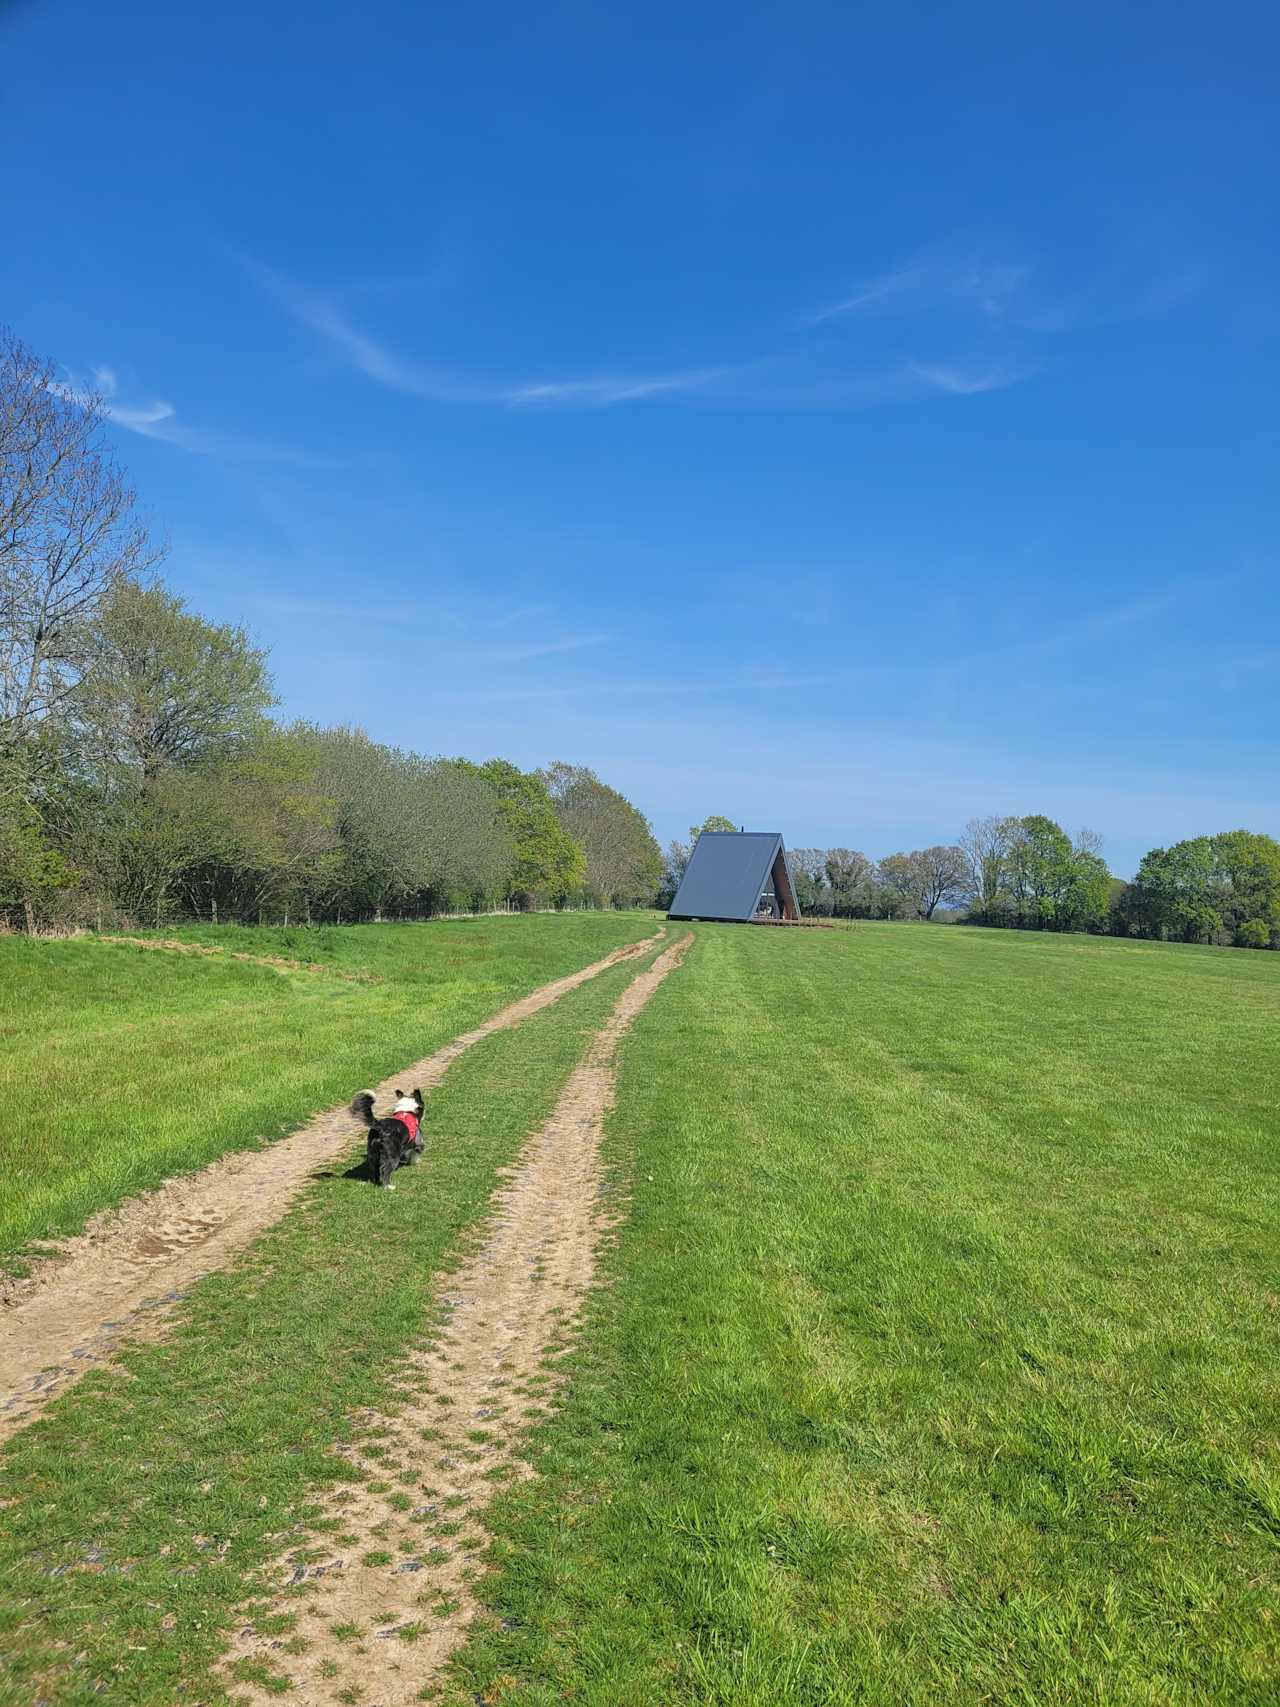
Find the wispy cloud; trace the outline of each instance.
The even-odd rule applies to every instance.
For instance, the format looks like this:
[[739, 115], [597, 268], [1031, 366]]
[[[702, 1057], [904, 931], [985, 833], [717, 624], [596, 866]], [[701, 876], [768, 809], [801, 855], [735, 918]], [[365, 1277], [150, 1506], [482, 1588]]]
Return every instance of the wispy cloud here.
[[263, 264], [248, 257], [241, 257], [244, 266], [262, 289], [300, 325], [316, 334], [356, 370], [385, 386], [414, 395], [448, 401], [484, 400], [467, 387], [461, 388], [445, 374], [405, 360], [355, 324], [336, 299], [324, 293], [299, 286]]
[[105, 416], [117, 426], [144, 437], [164, 442], [191, 453], [231, 461], [247, 461], [316, 466], [316, 458], [278, 446], [191, 428], [180, 421], [174, 404], [158, 399], [146, 404], [129, 404], [120, 399], [117, 375], [111, 367], [99, 366], [92, 369], [92, 384], [85, 384], [72, 375], [61, 389], [65, 397], [82, 404], [96, 400]]
[[92, 369], [92, 384], [87, 384], [72, 375], [60, 390], [69, 401], [82, 405], [96, 402], [102, 413], [118, 425], [143, 436], [173, 440], [172, 435], [179, 430], [174, 406], [160, 399], [141, 406], [126, 405], [119, 400], [117, 376], [112, 368], [101, 366]]
[[966, 316], [991, 332], [1014, 331], [1035, 334], [1059, 334], [1081, 323], [1134, 318], [1175, 308], [1201, 294], [1211, 277], [1206, 265], [1197, 261], [1168, 267], [1145, 282], [1131, 274], [1121, 277], [1106, 273], [1068, 293], [1043, 278], [1027, 263], [1005, 259], [929, 254], [919, 260], [859, 279], [844, 296], [799, 320], [797, 329], [812, 329], [842, 321], [951, 315]]
[[997, 360], [968, 366], [954, 363], [913, 362], [908, 364], [910, 372], [927, 386], [953, 396], [970, 396], [1008, 388], [1032, 377], [1041, 370], [1038, 365], [1027, 361], [1019, 362]]
[[686, 398], [687, 403], [750, 409], [858, 411], [925, 401], [940, 394], [959, 397], [1008, 388], [1030, 378], [1040, 368], [1029, 360], [985, 355], [933, 362], [908, 359], [865, 367], [799, 351], [790, 357], [754, 364], [740, 375], [723, 377], [702, 394]]
[[512, 406], [565, 405], [606, 405], [635, 401], [697, 387], [713, 377], [714, 370], [695, 370], [657, 375], [613, 375], [515, 382], [477, 380], [406, 358], [358, 326], [335, 297], [297, 285], [259, 262], [245, 259], [245, 265], [262, 286], [296, 322], [321, 337], [349, 366], [389, 388], [432, 401], [501, 404]]
[[672, 393], [706, 389], [728, 370], [708, 368], [682, 371], [666, 375], [645, 378], [629, 377], [609, 377], [543, 382], [520, 386], [498, 393], [499, 400], [515, 405], [555, 404], [560, 403], [609, 404], [637, 401]]
[[868, 280], [857, 287], [851, 295], [811, 316], [807, 324], [816, 324], [869, 307], [901, 302], [921, 293], [927, 270], [916, 267], [887, 273]]
[[526, 644], [487, 650], [482, 654], [487, 661], [514, 663], [552, 655], [575, 651], [605, 643], [609, 637], [604, 632], [543, 641], [532, 641]]
[[970, 261], [962, 263], [929, 261], [890, 271], [861, 281], [847, 296], [812, 315], [803, 324], [812, 326], [867, 310], [918, 311], [944, 304], [962, 307], [994, 325], [1003, 324], [1014, 314], [1030, 277], [1030, 268], [1019, 263]]
[[1011, 330], [1045, 334], [1066, 331], [1077, 319], [1077, 310], [1069, 301], [1039, 281], [1029, 264], [1004, 260], [966, 259], [927, 260], [862, 279], [846, 296], [800, 320], [799, 329], [811, 329], [847, 318], [919, 317], [946, 314], [969, 317], [992, 331]]
[[[973, 364], [901, 360], [869, 364], [852, 359], [849, 352], [793, 343], [765, 355], [656, 373], [626, 372], [520, 379], [476, 376], [409, 358], [361, 326], [337, 296], [295, 283], [260, 262], [241, 255], [240, 260], [262, 289], [294, 322], [320, 339], [346, 366], [388, 389], [434, 402], [496, 406], [522, 410], [611, 407], [665, 400], [712, 408], [861, 409], [928, 397], [939, 392], [961, 397], [1009, 387], [1038, 371], [1031, 362], [988, 356]], [[807, 322], [810, 326], [871, 302], [887, 303], [944, 292], [963, 300], [995, 327], [1002, 321], [1005, 304], [1020, 290], [1027, 268], [991, 265], [950, 271], [930, 262], [871, 280], [853, 297]]]

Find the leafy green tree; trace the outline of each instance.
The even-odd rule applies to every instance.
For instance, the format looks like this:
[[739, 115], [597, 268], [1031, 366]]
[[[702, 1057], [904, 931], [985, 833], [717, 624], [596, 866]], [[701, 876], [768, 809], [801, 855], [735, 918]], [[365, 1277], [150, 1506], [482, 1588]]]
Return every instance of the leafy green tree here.
[[1267, 835], [1240, 830], [1186, 840], [1145, 854], [1125, 904], [1131, 928], [1143, 935], [1179, 941], [1234, 941], [1243, 946], [1259, 946], [1264, 929], [1268, 945], [1280, 932], [1280, 844]]
[[716, 832], [735, 832], [739, 831], [739, 826], [722, 815], [711, 815], [706, 818], [701, 825], [691, 826], [689, 834], [690, 838], [690, 845], [694, 844], [701, 833], [705, 831]]
[[[1074, 842], [1057, 822], [1041, 814], [1019, 818], [977, 821], [970, 823], [966, 851], [971, 882], [977, 881], [988, 900], [976, 909], [977, 916], [989, 924], [1012, 923], [1020, 927], [1063, 931], [1108, 929], [1114, 881], [1101, 854], [1101, 838], [1084, 829]], [[991, 860], [998, 859], [1000, 876], [992, 905]]]
[[1115, 881], [1101, 856], [1089, 850], [1073, 847], [1070, 879], [1058, 902], [1057, 929], [1075, 931], [1103, 931], [1108, 924]]
[[1261, 921], [1271, 930], [1280, 929], [1280, 844], [1270, 836], [1242, 830], [1219, 833], [1212, 838], [1214, 862], [1224, 918], [1235, 932], [1246, 922]]
[[24, 750], [20, 748], [0, 751], [0, 910], [19, 912], [28, 932], [33, 934], [52, 900], [74, 884], [76, 873], [54, 844], [37, 801]]
[[593, 897], [620, 905], [653, 901], [662, 876], [662, 856], [646, 818], [620, 793], [602, 782], [592, 770], [558, 762], [539, 774], [546, 784], [560, 822], [584, 852], [587, 890]]
[[140, 781], [97, 794], [75, 829], [75, 846], [92, 873], [99, 912], [103, 902], [114, 916], [159, 925], [167, 913], [188, 908], [175, 906], [184, 891], [183, 878], [191, 864], [203, 862], [205, 853], [194, 826], [188, 823], [169, 795], [165, 778], [154, 787], [144, 787]]
[[503, 897], [514, 860], [514, 847], [492, 787], [455, 764], [385, 747], [357, 729], [321, 729], [296, 724], [288, 733], [315, 765], [314, 788], [333, 805], [339, 853], [333, 863], [323, 862], [303, 899], [304, 917], [315, 911], [352, 918], [391, 913], [417, 916], [453, 909], [482, 909]]
[[421, 896], [427, 912], [450, 909], [483, 910], [502, 899], [517, 857], [514, 838], [493, 790], [483, 781], [460, 773], [454, 765], [438, 759], [415, 759], [412, 793], [417, 803], [421, 824], [419, 850], [424, 880]]
[[463, 773], [478, 777], [492, 789], [499, 803], [499, 812], [514, 845], [513, 865], [507, 884], [507, 895], [526, 907], [544, 899], [559, 899], [580, 890], [586, 876], [586, 861], [581, 847], [559, 820], [545, 781], [535, 773], [525, 773], [506, 760], [494, 759], [482, 764], [460, 759], [452, 761]]
[[190, 910], [203, 918], [233, 917], [252, 921], [266, 912], [305, 912], [309, 896], [331, 884], [340, 856], [336, 804], [321, 777], [314, 756], [290, 732], [270, 729], [249, 745], [223, 759], [164, 773], [155, 787], [155, 799], [176, 825], [182, 848], [178, 881]]
[[1193, 942], [1211, 941], [1223, 926], [1212, 841], [1210, 837], [1199, 837], [1148, 852], [1142, 859], [1125, 906], [1141, 935], [1171, 940]]
[[1011, 839], [1008, 857], [1011, 890], [1020, 922], [1033, 928], [1061, 928], [1062, 903], [1071, 886], [1073, 878], [1071, 840], [1060, 825], [1043, 815], [1034, 814], [1019, 819]]
[[143, 587], [126, 581], [115, 586], [95, 621], [92, 660], [72, 702], [76, 716], [101, 763], [132, 768], [149, 784], [167, 767], [221, 755], [252, 738], [274, 700], [264, 652], [252, 646], [242, 628], [211, 623], [188, 611], [184, 601], [161, 586]]

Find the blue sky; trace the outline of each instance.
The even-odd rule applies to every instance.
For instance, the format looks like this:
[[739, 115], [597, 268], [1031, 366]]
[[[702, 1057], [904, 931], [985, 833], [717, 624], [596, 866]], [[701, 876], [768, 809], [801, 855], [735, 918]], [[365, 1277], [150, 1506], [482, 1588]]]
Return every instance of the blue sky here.
[[1277, 405], [1280, 250], [1276, 8], [1245, 5], [421, 5], [0, 3], [6, 220], [0, 312], [33, 345], [109, 393], [119, 450], [170, 549], [169, 579], [207, 614], [244, 621], [269, 646], [287, 714], [364, 724], [376, 737], [422, 750], [590, 763], [639, 803], [664, 839], [712, 810], [803, 844], [845, 843], [873, 855], [954, 837], [971, 814], [1039, 811], [1102, 831], [1113, 868], [1126, 875], [1149, 845], [1240, 824], [1280, 834]]

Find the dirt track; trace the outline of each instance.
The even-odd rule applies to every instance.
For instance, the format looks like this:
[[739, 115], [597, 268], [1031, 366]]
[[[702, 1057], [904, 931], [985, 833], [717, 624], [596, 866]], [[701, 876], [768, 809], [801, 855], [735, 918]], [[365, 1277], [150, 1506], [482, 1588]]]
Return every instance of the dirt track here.
[[[197, 1174], [180, 1177], [91, 1221], [83, 1234], [63, 1242], [57, 1255], [40, 1264], [29, 1278], [9, 1284], [0, 1313], [0, 1443], [36, 1418], [49, 1401], [110, 1355], [123, 1338], [159, 1337], [170, 1310], [194, 1281], [218, 1267], [282, 1217], [313, 1171], [351, 1148], [358, 1133], [345, 1105], [318, 1115], [296, 1132], [260, 1150], [230, 1154]], [[539, 988], [376, 1087], [381, 1099], [398, 1085], [435, 1086], [460, 1054], [495, 1032], [515, 1026], [614, 965], [650, 951], [663, 932], [624, 947], [578, 971]]]
[[464, 1637], [477, 1609], [473, 1586], [486, 1537], [478, 1519], [502, 1482], [533, 1473], [517, 1453], [527, 1420], [547, 1409], [551, 1363], [593, 1278], [596, 1253], [610, 1219], [600, 1199], [599, 1145], [614, 1089], [617, 1048], [635, 1018], [693, 940], [685, 935], [633, 979], [571, 1075], [550, 1118], [529, 1143], [509, 1182], [495, 1197], [493, 1230], [478, 1253], [445, 1279], [446, 1327], [432, 1347], [412, 1354], [404, 1369], [405, 1404], [393, 1414], [360, 1413], [361, 1426], [381, 1433], [366, 1457], [358, 1446], [341, 1453], [366, 1479], [341, 1486], [321, 1502], [323, 1514], [341, 1523], [337, 1552], [332, 1531], [303, 1533], [278, 1580], [269, 1613], [296, 1613], [306, 1652], [287, 1655], [284, 1640], [247, 1624], [236, 1635], [224, 1666], [235, 1700], [258, 1705], [279, 1699], [279, 1691], [232, 1680], [237, 1662], [252, 1661], [290, 1679], [287, 1699], [301, 1707], [331, 1707], [346, 1687], [359, 1686], [364, 1707], [398, 1707], [420, 1699]]

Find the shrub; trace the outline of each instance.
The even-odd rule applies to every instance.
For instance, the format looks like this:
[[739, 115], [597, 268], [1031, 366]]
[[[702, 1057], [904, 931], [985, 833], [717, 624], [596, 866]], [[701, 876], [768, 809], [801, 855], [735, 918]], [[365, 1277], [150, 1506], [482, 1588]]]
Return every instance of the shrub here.
[[1236, 946], [1259, 949], [1268, 949], [1271, 945], [1272, 934], [1270, 925], [1263, 919], [1254, 918], [1242, 922], [1237, 926], [1234, 939]]

